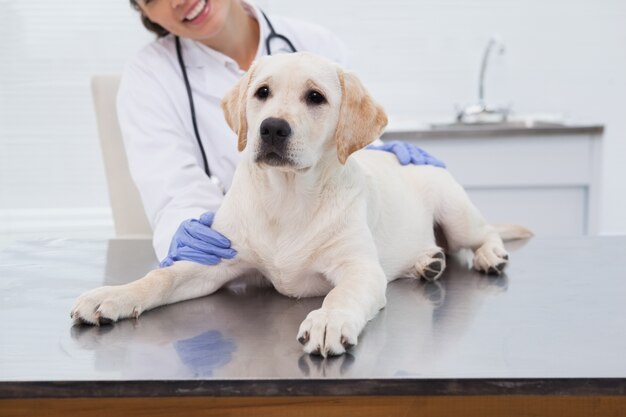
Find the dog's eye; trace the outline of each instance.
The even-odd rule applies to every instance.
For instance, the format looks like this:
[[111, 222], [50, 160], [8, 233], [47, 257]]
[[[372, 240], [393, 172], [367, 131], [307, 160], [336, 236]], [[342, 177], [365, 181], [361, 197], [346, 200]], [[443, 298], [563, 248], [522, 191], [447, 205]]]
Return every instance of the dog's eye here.
[[318, 91], [312, 90], [307, 93], [306, 98], [307, 103], [315, 105], [323, 104], [326, 100], [324, 96], [320, 93]]
[[270, 92], [269, 88], [266, 86], [262, 86], [256, 91], [255, 96], [256, 97], [261, 100], [264, 100], [269, 96]]

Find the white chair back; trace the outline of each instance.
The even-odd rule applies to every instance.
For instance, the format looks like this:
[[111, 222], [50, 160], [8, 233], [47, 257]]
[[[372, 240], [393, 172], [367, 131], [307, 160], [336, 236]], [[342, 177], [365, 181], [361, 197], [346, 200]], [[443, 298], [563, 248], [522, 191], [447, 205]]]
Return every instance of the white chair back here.
[[122, 238], [143, 238], [152, 236], [152, 230], [150, 226], [138, 191], [131, 177], [116, 111], [116, 98], [120, 81], [120, 77], [116, 75], [99, 75], [93, 77], [91, 84], [100, 141], [107, 181], [110, 202], [112, 210], [116, 236]]

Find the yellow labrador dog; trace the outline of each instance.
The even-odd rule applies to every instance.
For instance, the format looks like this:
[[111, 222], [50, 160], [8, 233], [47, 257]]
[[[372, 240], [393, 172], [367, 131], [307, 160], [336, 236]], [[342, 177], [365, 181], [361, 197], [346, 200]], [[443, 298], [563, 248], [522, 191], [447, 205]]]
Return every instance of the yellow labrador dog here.
[[233, 279], [254, 271], [259, 272], [282, 294], [293, 297], [325, 296], [322, 307], [309, 313], [300, 326], [297, 337], [306, 352], [325, 356], [342, 354], [351, 345], [355, 345], [360, 332], [385, 304], [386, 284], [396, 278], [410, 276], [436, 280], [445, 269], [445, 254], [435, 240], [434, 225], [443, 230], [449, 251], [468, 248], [474, 251], [474, 269], [488, 273], [500, 273], [509, 259], [500, 234], [509, 238], [528, 237], [529, 231], [517, 226], [502, 227], [500, 231], [486, 222], [447, 170], [431, 166], [401, 166], [393, 154], [381, 151], [361, 150], [379, 136], [388, 121], [385, 112], [370, 96], [357, 78], [326, 59], [307, 53], [277, 55], [261, 59], [223, 100], [222, 105], [228, 125], [238, 134], [238, 147], [242, 154], [232, 185], [214, 219], [213, 228], [230, 239], [238, 256], [211, 267], [182, 260], [169, 267], [151, 271], [143, 278], [125, 285], [99, 288], [79, 296], [72, 311], [74, 320], [96, 324], [140, 315], [143, 311], [167, 304], [211, 294]]

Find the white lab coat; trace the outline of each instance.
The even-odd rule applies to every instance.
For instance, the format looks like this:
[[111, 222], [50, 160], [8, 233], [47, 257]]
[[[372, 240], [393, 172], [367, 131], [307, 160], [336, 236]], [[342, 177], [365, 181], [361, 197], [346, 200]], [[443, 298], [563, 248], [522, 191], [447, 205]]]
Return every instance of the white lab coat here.
[[[173, 36], [169, 35], [153, 42], [139, 52], [127, 66], [123, 74], [117, 100], [118, 117], [125, 144], [131, 174], [138, 188], [150, 223], [153, 229], [153, 245], [159, 261], [166, 256], [173, 235], [183, 220], [197, 218], [204, 212], [217, 210], [223, 198], [221, 191], [210, 182], [203, 169], [201, 153], [194, 134], [189, 103], [179, 65]], [[236, 147], [236, 136], [227, 126], [220, 107], [220, 99], [245, 74], [234, 60], [197, 42], [187, 39], [181, 39], [182, 50], [195, 104], [198, 128], [212, 174], [218, 177], [227, 190], [230, 186], [239, 157]], [[276, 16], [268, 16], [276, 32], [289, 38], [297, 50], [317, 53], [344, 65], [346, 61], [345, 46], [326, 29], [306, 23]], [[266, 55], [265, 40], [270, 30], [258, 8], [244, 3], [249, 13], [259, 21], [261, 34], [256, 58]], [[281, 40], [272, 40], [272, 54], [287, 48]]]

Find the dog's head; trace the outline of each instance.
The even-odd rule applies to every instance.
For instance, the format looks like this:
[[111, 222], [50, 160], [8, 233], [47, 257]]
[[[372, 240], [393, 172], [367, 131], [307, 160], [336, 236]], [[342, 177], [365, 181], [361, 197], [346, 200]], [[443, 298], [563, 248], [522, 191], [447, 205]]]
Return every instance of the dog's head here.
[[387, 117], [381, 106], [375, 103], [356, 76], [343, 70], [337, 65], [321, 57], [308, 53], [293, 53], [267, 57], [260, 59], [221, 101], [227, 123], [238, 136], [238, 148], [240, 152], [248, 147], [255, 162], [264, 167], [275, 167], [289, 171], [304, 171], [313, 166], [328, 152], [335, 152], [342, 165], [351, 153], [366, 146], [378, 137], [387, 123]]

